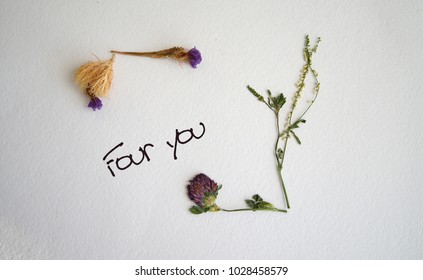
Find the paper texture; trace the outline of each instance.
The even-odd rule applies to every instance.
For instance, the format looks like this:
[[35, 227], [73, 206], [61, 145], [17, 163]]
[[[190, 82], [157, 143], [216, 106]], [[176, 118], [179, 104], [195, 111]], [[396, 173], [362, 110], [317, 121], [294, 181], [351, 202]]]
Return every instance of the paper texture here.
[[[2, 103], [0, 113], [0, 259], [46, 258], [54, 259], [414, 259], [423, 257], [422, 130], [422, 18], [423, 4], [419, 1], [241, 1], [97, 1], [1, 1], [0, 8], [0, 91]], [[292, 207], [290, 213], [211, 213], [195, 216], [187, 211], [192, 204], [186, 193], [187, 181], [201, 171], [223, 185], [217, 204], [230, 208], [243, 207], [245, 199], [256, 193], [284, 208], [272, 150], [275, 137], [274, 116], [246, 90], [248, 83], [259, 91], [284, 92], [290, 103], [303, 62], [302, 49], [306, 33], [313, 41], [318, 35], [323, 39], [313, 61], [321, 82], [320, 95], [299, 132], [303, 145], [289, 143], [284, 173]], [[113, 84], [101, 110], [94, 112], [87, 106], [89, 100], [74, 82], [74, 71], [86, 61], [111, 58], [110, 50], [135, 51], [152, 51], [173, 47], [199, 48], [204, 59], [197, 69], [168, 60], [118, 56], [115, 63]], [[150, 160], [111, 175], [102, 157], [120, 142], [124, 142], [114, 157], [137, 153], [139, 147], [151, 142]], [[206, 126], [204, 137], [178, 147], [177, 161], [173, 157], [173, 150], [165, 143], [174, 141], [175, 129], [200, 131], [200, 121]]]

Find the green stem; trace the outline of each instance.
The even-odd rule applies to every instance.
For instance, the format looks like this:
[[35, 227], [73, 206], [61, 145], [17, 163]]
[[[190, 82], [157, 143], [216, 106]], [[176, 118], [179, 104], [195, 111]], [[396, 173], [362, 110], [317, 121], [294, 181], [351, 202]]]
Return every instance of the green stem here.
[[278, 172], [282, 187], [285, 197], [285, 201], [288, 209], [290, 209], [290, 205], [286, 189], [283, 179], [282, 174], [282, 169], [279, 169], [279, 172]]
[[278, 169], [281, 167], [281, 164], [278, 153], [278, 148], [280, 137], [280, 130], [279, 117], [279, 113], [277, 112], [275, 112], [276, 116], [276, 122], [277, 136], [275, 144], [275, 155], [277, 163]]
[[269, 211], [282, 212], [287, 213], [287, 210], [277, 209], [278, 208], [266, 209], [254, 209], [250, 208], [234, 209], [221, 209], [223, 208], [219, 209], [225, 212], [231, 212], [248, 211]]
[[[284, 182], [282, 178], [282, 169], [283, 163], [282, 159], [279, 158], [278, 149], [281, 131], [280, 133], [279, 114], [279, 112], [275, 112], [276, 118], [276, 122], [277, 136], [275, 144], [275, 157], [277, 162], [277, 166], [279, 177], [280, 180], [285, 201], [286, 204], [288, 209], [290, 208], [289, 200], [288, 197]], [[283, 151], [282, 158], [284, 157], [284, 152], [286, 148], [286, 143], [285, 141], [285, 146]]]
[[263, 100], [262, 102], [266, 104], [267, 107], [271, 110], [276, 113], [274, 109], [268, 104], [270, 103], [267, 103], [267, 102]]
[[[281, 135], [285, 135], [286, 138], [284, 144], [282, 158], [278, 160], [278, 165], [279, 177], [281, 181], [282, 187], [285, 194], [285, 198], [288, 210], [289, 208], [290, 210], [290, 206], [284, 182], [282, 176], [282, 170], [285, 156], [287, 147], [288, 139], [289, 129], [284, 131], [285, 132], [280, 133], [279, 128], [279, 122], [277, 122], [278, 124], [278, 136], [281, 137]], [[304, 116], [308, 111], [315, 101], [318, 95], [319, 91], [317, 90], [313, 99], [302, 114], [300, 116], [294, 123], [298, 122], [299, 120], [303, 119]], [[308, 64], [307, 71], [306, 75], [309, 72], [311, 72], [315, 80], [317, 86], [319, 82], [315, 74], [314, 69], [312, 69], [311, 64]], [[293, 123], [292, 121], [293, 109], [288, 120], [288, 127]], [[278, 145], [279, 137], [277, 143], [276, 145]]]
[[250, 208], [237, 209], [233, 209], [227, 210], [229, 209], [223, 209], [221, 208], [219, 209], [225, 212], [232, 212], [247, 211], [252, 211], [252, 209]]
[[[285, 199], [288, 209], [290, 209], [289, 199], [287, 194], [286, 189], [282, 176], [282, 171], [286, 152], [287, 148], [289, 129], [292, 123], [292, 119], [293, 115], [294, 107], [293, 108], [287, 121], [288, 129], [281, 133], [279, 126], [279, 117], [276, 113], [277, 120], [278, 138], [276, 142], [275, 151], [276, 156], [278, 164], [278, 170], [279, 176], [283, 190], [285, 195]], [[282, 151], [283, 151], [281, 159], [279, 159], [277, 152], [277, 147], [279, 143], [279, 139], [283, 135], [286, 137]], [[315, 101], [318, 95], [319, 91], [317, 90], [313, 99], [304, 111], [300, 116], [294, 123], [295, 123], [302, 119], [308, 111]], [[306, 76], [308, 72], [311, 72], [314, 78], [317, 86], [319, 83], [314, 71], [311, 66], [311, 64], [308, 60], [307, 65], [307, 70], [305, 74]]]
[[[287, 130], [283, 131], [282, 134], [280, 133], [279, 135], [283, 135], [284, 133], [286, 134], [285, 136], [286, 138], [284, 144], [283, 153], [281, 161], [280, 160], [281, 170], [283, 167], [283, 165], [285, 157], [289, 135], [289, 127], [291, 126], [292, 122], [293, 113], [295, 109], [296, 106], [293, 105], [293, 106], [288, 119], [287, 122]], [[307, 65], [306, 72], [304, 75], [304, 81], [306, 76], [310, 69], [310, 66], [307, 61]], [[303, 117], [306, 111], [307, 113], [308, 109], [308, 107], [305, 112], [300, 116]], [[302, 91], [303, 87], [299, 90], [300, 92]]]

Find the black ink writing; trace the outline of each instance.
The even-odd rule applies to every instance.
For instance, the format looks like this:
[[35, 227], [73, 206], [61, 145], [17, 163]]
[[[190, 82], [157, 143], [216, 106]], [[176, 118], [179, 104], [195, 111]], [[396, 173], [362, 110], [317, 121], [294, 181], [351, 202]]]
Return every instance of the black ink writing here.
[[[199, 125], [202, 126], [203, 130], [201, 134], [202, 135], [196, 136], [194, 133], [192, 128], [180, 131], [177, 128], [176, 131], [175, 136], [175, 140], [173, 145], [168, 142], [166, 142], [168, 146], [169, 146], [174, 149], [174, 155], [173, 153], [174, 160], [177, 160], [177, 145], [180, 144], [185, 144], [191, 141], [193, 139], [191, 138], [200, 139], [205, 133], [205, 125], [201, 122], [200, 121]], [[185, 133], [188, 133], [189, 136], [185, 141], [181, 140], [181, 136]]]
[[[140, 146], [138, 150], [140, 153], [136, 155], [131, 154], [118, 156], [120, 157], [111, 156], [112, 153], [116, 153], [117, 150], [125, 144], [122, 141], [106, 153], [102, 160], [107, 164], [107, 167], [112, 176], [115, 177], [117, 171], [121, 171], [125, 170], [134, 164], [136, 166], [141, 164], [145, 160], [150, 161], [150, 157], [147, 150], [148, 148], [153, 149], [154, 145], [150, 143], [146, 144], [142, 147]], [[173, 156], [174, 160], [177, 160], [177, 150], [178, 144], [184, 145], [191, 141], [193, 138], [198, 140], [204, 136], [205, 132], [205, 125], [201, 122], [198, 124], [202, 127], [202, 131], [199, 135], [195, 134], [193, 128], [187, 129], [180, 131], [177, 128], [175, 131], [175, 138], [173, 146], [170, 142], [166, 142], [169, 147], [173, 148]]]
[[[113, 177], [115, 177], [115, 173], [111, 167], [110, 165], [113, 161], [114, 162], [118, 170], [124, 170], [130, 167], [132, 164], [137, 165], [141, 164], [144, 160], [145, 159], [147, 159], [147, 161], [150, 161], [150, 158], [147, 152], [147, 148], [150, 147], [154, 147], [154, 145], [149, 143], [150, 144], [146, 144], [138, 149], [141, 153], [141, 157], [142, 156], [138, 162], [135, 161], [132, 154], [122, 156], [115, 159], [111, 159], [106, 162], [108, 168]], [[120, 147], [124, 145], [123, 141], [113, 148], [103, 157], [103, 162], [107, 159], [109, 155]]]

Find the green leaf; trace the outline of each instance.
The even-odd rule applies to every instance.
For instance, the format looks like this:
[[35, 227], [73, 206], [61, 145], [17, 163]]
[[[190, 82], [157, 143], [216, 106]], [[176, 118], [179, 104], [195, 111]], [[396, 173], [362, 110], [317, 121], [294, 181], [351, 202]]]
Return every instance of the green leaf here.
[[267, 92], [268, 96], [271, 97], [272, 95], [271, 91], [268, 89]]
[[201, 214], [207, 211], [204, 210], [204, 209], [198, 206], [193, 206], [189, 209], [191, 213], [196, 214]]
[[297, 135], [291, 130], [290, 132], [294, 137], [297, 142], [297, 143], [301, 145], [301, 142]]
[[300, 127], [295, 123], [293, 124], [290, 126], [289, 125], [289, 129], [293, 129], [298, 128]]
[[289, 129], [292, 129], [299, 128], [299, 123], [306, 123], [306, 120], [302, 119], [297, 120], [296, 122], [289, 126]]
[[[286, 99], [282, 93], [281, 94], [275, 97], [269, 97], [268, 102], [271, 106], [271, 107], [277, 111], [279, 111], [285, 103], [286, 101]], [[270, 92], [269, 90], [268, 92]]]
[[254, 201], [258, 202], [263, 201], [263, 200], [260, 195], [256, 194], [254, 195], [252, 196], [254, 197], [252, 197]]
[[277, 98], [277, 103], [279, 107], [281, 107], [286, 103], [286, 99], [283, 93], [281, 93]]
[[255, 209], [256, 207], [256, 205], [254, 201], [252, 200], [246, 199], [248, 200], [245, 200], [246, 203], [250, 208]]
[[274, 208], [273, 204], [270, 203], [265, 201], [261, 201], [263, 202], [259, 202], [258, 205], [257, 205], [259, 209], [272, 209]]
[[258, 93], [257, 92], [257, 91], [248, 85], [247, 88], [259, 101], [263, 102], [264, 100], [263, 96]]

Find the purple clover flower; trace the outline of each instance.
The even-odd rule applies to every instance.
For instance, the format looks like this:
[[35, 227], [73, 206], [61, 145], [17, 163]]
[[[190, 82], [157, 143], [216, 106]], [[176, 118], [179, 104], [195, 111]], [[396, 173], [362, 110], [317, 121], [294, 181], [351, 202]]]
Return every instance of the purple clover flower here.
[[217, 184], [205, 174], [198, 174], [191, 180], [189, 185], [187, 186], [189, 198], [200, 207], [210, 207], [214, 205], [215, 200], [217, 196], [217, 192], [219, 188]]
[[95, 112], [96, 109], [100, 110], [102, 107], [102, 103], [100, 99], [96, 97], [91, 97], [91, 99], [88, 105], [88, 107], [92, 108]]
[[193, 68], [197, 68], [197, 65], [201, 63], [202, 59], [202, 57], [200, 51], [196, 49], [196, 46], [188, 51], [189, 62]]

